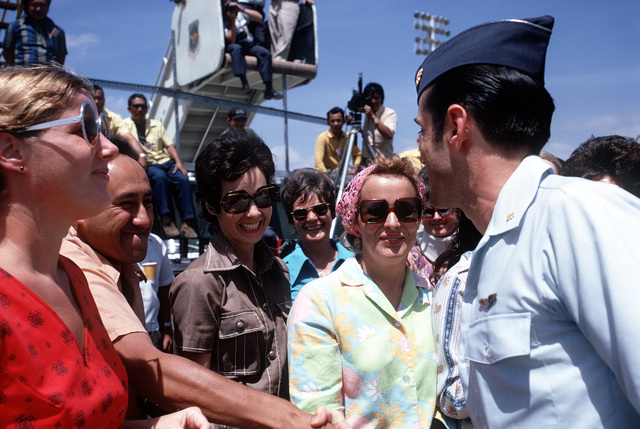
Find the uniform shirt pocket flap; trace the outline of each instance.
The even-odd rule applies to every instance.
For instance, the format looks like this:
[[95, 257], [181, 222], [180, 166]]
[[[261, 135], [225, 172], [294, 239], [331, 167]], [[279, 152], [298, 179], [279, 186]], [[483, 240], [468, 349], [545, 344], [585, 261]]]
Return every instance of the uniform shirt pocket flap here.
[[466, 348], [466, 357], [472, 361], [484, 364], [491, 364], [509, 358], [529, 355], [531, 350], [531, 315], [527, 312], [514, 314], [492, 315], [473, 322], [469, 326], [469, 339]]
[[255, 310], [245, 310], [241, 312], [225, 314], [221, 316], [220, 320], [219, 339], [228, 339], [254, 332], [258, 332], [265, 329], [262, 321]]

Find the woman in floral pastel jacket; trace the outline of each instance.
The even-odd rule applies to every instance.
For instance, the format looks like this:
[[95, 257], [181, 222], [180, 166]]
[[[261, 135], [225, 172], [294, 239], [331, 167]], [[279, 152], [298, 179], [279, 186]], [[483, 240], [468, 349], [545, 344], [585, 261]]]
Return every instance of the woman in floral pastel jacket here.
[[337, 271], [304, 286], [295, 302], [288, 322], [291, 401], [304, 410], [313, 410], [320, 405], [344, 410], [348, 422], [353, 428], [372, 427], [430, 427], [435, 407], [437, 367], [431, 321], [431, 291], [411, 273], [406, 264], [407, 256], [414, 244], [423, 209], [424, 187], [407, 161], [395, 156], [391, 158], [378, 157], [375, 164], [360, 172], [350, 183], [336, 208], [357, 256], [347, 260]]

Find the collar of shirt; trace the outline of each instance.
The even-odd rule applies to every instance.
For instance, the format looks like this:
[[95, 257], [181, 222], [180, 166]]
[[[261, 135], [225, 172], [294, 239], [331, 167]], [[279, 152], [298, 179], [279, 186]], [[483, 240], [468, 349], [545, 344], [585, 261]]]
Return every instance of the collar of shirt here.
[[537, 156], [532, 155], [525, 158], [507, 181], [501, 190], [495, 205], [491, 219], [483, 238], [478, 246], [479, 249], [491, 236], [498, 235], [510, 230], [519, 226], [522, 219], [525, 213], [535, 198], [538, 191], [540, 182], [549, 175], [553, 174], [553, 170], [547, 163]]
[[[304, 265], [308, 261], [311, 263], [308, 257], [305, 255], [299, 242], [296, 245], [294, 250], [291, 254], [293, 258], [287, 258], [287, 264], [289, 271], [292, 285], [293, 283], [294, 285]], [[334, 239], [331, 239], [330, 242], [332, 247], [337, 250], [337, 255], [332, 266], [332, 271], [337, 267], [338, 263], [347, 259], [353, 255], [352, 253]]]
[[[218, 230], [212, 235], [207, 252], [206, 262], [204, 269], [205, 272], [225, 271], [230, 271], [242, 266], [251, 271], [244, 263], [235, 252], [231, 244], [223, 233]], [[259, 276], [270, 268], [276, 260], [275, 256], [271, 252], [262, 240], [255, 244], [254, 254], [257, 264], [257, 271], [255, 274]]]
[[[419, 292], [416, 283], [416, 278], [406, 266], [405, 270], [405, 277], [401, 299], [401, 303], [398, 309], [393, 308], [390, 302], [379, 288], [364, 272], [355, 257], [345, 260], [338, 272], [338, 279], [343, 286], [348, 287], [361, 287], [365, 295], [382, 310], [388, 314], [398, 322], [401, 323], [400, 319], [408, 308], [412, 306], [418, 297]], [[424, 303], [429, 303], [431, 294], [427, 289], [421, 288], [425, 292], [422, 294]]]

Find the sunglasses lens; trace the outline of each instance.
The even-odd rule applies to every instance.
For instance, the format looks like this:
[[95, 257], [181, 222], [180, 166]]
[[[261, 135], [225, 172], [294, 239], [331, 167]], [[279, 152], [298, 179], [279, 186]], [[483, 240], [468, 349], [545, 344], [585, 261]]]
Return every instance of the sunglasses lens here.
[[450, 216], [454, 214], [454, 209], [447, 209], [445, 210], [439, 210], [441, 217], [446, 217]]
[[433, 207], [429, 207], [424, 209], [424, 217], [429, 218], [433, 218], [435, 215], [436, 210], [441, 218], [445, 218], [453, 215], [454, 213], [454, 209], [438, 209]]
[[224, 210], [228, 213], [232, 214], [239, 213], [243, 212], [247, 210], [251, 202], [251, 198], [246, 192], [242, 191], [232, 192], [225, 195], [222, 201]]
[[316, 215], [321, 216], [325, 215], [327, 212], [329, 208], [329, 205], [325, 203], [321, 203], [323, 204], [318, 204], [312, 207], [312, 209], [315, 213]]
[[99, 131], [98, 128], [97, 119], [94, 112], [89, 103], [85, 103], [82, 107], [83, 123], [83, 127], [84, 135], [88, 143], [91, 147], [95, 146], [97, 140], [97, 136]]
[[302, 221], [306, 220], [307, 214], [308, 213], [307, 209], [303, 208], [299, 209], [297, 209], [292, 212], [292, 215], [294, 219], [298, 221]]
[[262, 209], [267, 209], [265, 208], [270, 207], [274, 204], [271, 200], [271, 194], [268, 189], [260, 189], [255, 195], [253, 200], [256, 202], [256, 206], [257, 206]]
[[394, 206], [396, 215], [399, 220], [405, 222], [410, 222], [419, 220], [422, 214], [422, 205], [419, 199], [415, 198], [409, 199], [400, 199], [395, 202]]
[[360, 206], [360, 214], [361, 220], [365, 223], [379, 223], [384, 222], [388, 214], [389, 210], [388, 204], [386, 200], [377, 200], [373, 201], [363, 201]]

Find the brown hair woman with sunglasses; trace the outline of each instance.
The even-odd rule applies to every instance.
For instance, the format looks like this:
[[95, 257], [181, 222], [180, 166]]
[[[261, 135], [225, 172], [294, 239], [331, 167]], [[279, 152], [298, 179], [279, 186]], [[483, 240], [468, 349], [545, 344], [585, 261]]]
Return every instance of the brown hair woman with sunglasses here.
[[431, 329], [431, 291], [418, 283], [406, 264], [407, 256], [414, 244], [423, 209], [424, 186], [416, 176], [410, 162], [399, 157], [387, 158], [379, 156], [375, 164], [363, 170], [349, 184], [335, 210], [341, 217], [350, 242], [356, 250], [356, 256], [344, 262], [339, 269], [325, 277], [305, 285], [295, 301], [289, 320], [290, 391], [293, 402], [304, 410], [312, 410], [319, 405], [342, 410], [352, 428], [371, 427], [430, 427], [433, 416], [436, 384], [436, 366], [433, 333]]
[[275, 257], [261, 239], [271, 219], [272, 207], [278, 196], [277, 188], [271, 184], [275, 169], [271, 151], [260, 139], [239, 131], [229, 131], [208, 145], [198, 157], [195, 168], [197, 184], [196, 196], [202, 205], [204, 217], [215, 227], [206, 252], [175, 279], [170, 291], [176, 352], [231, 379], [262, 391], [288, 399], [287, 383], [286, 320], [291, 303], [286, 267], [280, 259]]
[[[75, 220], [95, 216], [108, 205], [108, 163], [117, 155], [117, 149], [101, 132], [96, 107], [92, 98], [90, 81], [57, 67], [4, 68], [0, 73], [0, 250], [0, 427], [91, 427], [122, 428], [128, 401], [127, 375], [103, 325], [84, 274], [72, 261], [59, 255], [61, 241]], [[187, 428], [202, 428], [210, 426], [204, 416], [194, 407], [159, 419], [124, 423], [124, 427]]]
[[418, 175], [424, 185], [426, 190], [425, 197], [427, 205], [423, 213], [422, 226], [417, 235], [417, 245], [410, 251], [407, 262], [412, 272], [418, 276], [430, 282], [432, 286], [436, 283], [438, 277], [442, 275], [447, 270], [448, 266], [441, 267], [440, 272], [434, 272], [435, 268], [435, 262], [440, 254], [446, 251], [453, 239], [453, 235], [458, 227], [458, 209], [439, 209], [429, 205], [430, 193], [430, 186], [426, 168], [422, 168]]
[[330, 237], [331, 224], [335, 215], [335, 188], [333, 182], [326, 173], [310, 168], [302, 168], [293, 171], [282, 183], [281, 194], [285, 212], [289, 222], [295, 229], [299, 237], [299, 241], [292, 252], [283, 259], [289, 268], [292, 300], [294, 302], [297, 295], [304, 285], [315, 279], [323, 277], [339, 268], [344, 261], [354, 254], [348, 250], [344, 246]]

